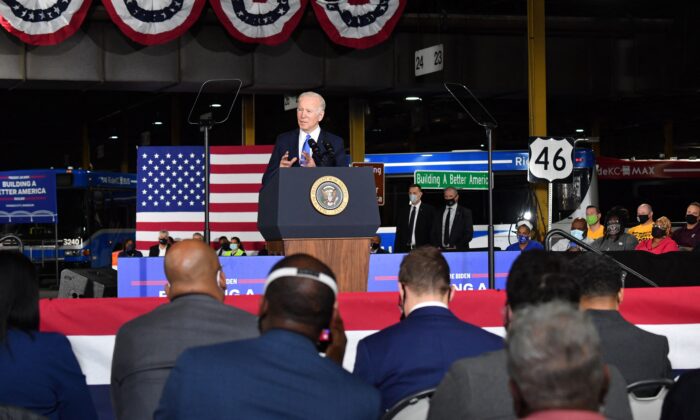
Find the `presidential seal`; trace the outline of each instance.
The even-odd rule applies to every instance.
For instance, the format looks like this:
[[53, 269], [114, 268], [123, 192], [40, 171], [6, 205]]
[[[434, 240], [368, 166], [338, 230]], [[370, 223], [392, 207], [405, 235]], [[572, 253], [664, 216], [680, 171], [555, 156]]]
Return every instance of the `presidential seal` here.
[[332, 176], [325, 176], [316, 180], [313, 184], [310, 190], [310, 195], [311, 203], [318, 212], [329, 216], [333, 216], [339, 214], [345, 210], [349, 201], [349, 195], [348, 190], [343, 181], [336, 177]]

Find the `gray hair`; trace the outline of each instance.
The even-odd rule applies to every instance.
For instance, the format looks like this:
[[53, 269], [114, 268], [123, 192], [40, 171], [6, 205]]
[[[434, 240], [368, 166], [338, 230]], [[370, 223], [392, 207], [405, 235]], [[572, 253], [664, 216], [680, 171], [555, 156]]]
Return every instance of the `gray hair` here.
[[318, 99], [320, 103], [320, 107], [321, 111], [325, 111], [326, 103], [323, 97], [319, 94], [315, 92], [311, 91], [307, 91], [302, 93], [298, 96], [297, 101], [298, 103], [303, 97], [307, 96], [314, 97]]
[[166, 237], [169, 236], [169, 232], [166, 230], [161, 230], [160, 229], [159, 234], [164, 234]]
[[601, 357], [599, 336], [593, 324], [586, 314], [561, 301], [554, 301], [539, 305], [526, 307], [517, 311], [509, 328], [506, 345], [508, 373], [520, 391], [522, 398], [532, 412], [545, 409], [564, 408], [598, 407], [601, 393], [605, 384], [603, 363]]

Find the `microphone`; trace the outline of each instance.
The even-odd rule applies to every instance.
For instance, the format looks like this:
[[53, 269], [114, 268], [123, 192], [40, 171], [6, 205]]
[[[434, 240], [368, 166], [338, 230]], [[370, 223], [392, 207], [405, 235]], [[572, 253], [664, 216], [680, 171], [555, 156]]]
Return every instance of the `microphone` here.
[[326, 166], [336, 166], [335, 152], [333, 147], [332, 146], [328, 141], [324, 139], [323, 144], [327, 152], [325, 156], [323, 156], [327, 159], [327, 163]]
[[314, 139], [310, 138], [308, 141], [308, 143], [313, 153], [312, 152], [312, 157], [317, 166], [325, 166], [321, 164], [323, 159], [323, 156], [320, 151], [318, 144]]

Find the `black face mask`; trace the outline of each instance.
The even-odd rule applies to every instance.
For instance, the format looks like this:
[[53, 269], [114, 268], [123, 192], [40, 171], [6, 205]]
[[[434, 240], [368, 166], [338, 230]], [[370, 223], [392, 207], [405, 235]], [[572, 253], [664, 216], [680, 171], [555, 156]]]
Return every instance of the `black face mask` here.
[[695, 216], [691, 214], [686, 214], [685, 219], [686, 223], [692, 225], [697, 223], [698, 222], [698, 218]]
[[166, 244], [167, 244], [167, 239], [165, 238], [161, 239], [159, 239], [159, 243], [163, 245]]
[[455, 200], [453, 199], [445, 199], [445, 202], [446, 206], [451, 206], [455, 204]]
[[653, 226], [651, 233], [653, 238], [661, 238], [665, 236], [666, 232], [661, 228], [657, 226]]
[[230, 243], [223, 243], [221, 247], [223, 250], [227, 251], [231, 250], [230, 245]]
[[649, 219], [649, 216], [647, 215], [638, 215], [637, 217], [639, 222], [642, 224], [646, 223]]
[[378, 243], [371, 243], [371, 249], [374, 250], [378, 250], [380, 248], [380, 244]]

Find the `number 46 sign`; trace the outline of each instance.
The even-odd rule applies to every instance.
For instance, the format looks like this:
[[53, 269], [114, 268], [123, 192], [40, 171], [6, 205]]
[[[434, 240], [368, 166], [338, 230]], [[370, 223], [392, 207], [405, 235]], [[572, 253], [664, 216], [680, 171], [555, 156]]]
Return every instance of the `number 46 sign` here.
[[574, 148], [573, 139], [569, 138], [550, 138], [530, 137], [529, 142], [528, 182], [532, 183], [555, 182], [564, 183], [571, 182], [574, 164]]

